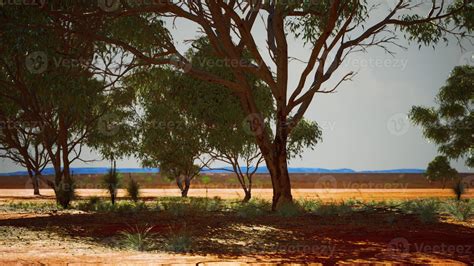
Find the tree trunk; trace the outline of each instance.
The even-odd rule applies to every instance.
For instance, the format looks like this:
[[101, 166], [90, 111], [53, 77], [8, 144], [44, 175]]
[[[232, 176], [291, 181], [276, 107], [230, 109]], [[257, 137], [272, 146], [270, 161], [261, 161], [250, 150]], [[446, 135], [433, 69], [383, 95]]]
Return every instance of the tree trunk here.
[[34, 195], [40, 195], [39, 186], [39, 179], [40, 175], [39, 173], [35, 173], [32, 179], [32, 182], [34, 190]]
[[242, 202], [246, 203], [247, 202], [251, 199], [251, 191], [249, 190], [244, 190], [245, 194], [244, 198]]
[[190, 186], [190, 179], [186, 177], [184, 180], [184, 187], [181, 192], [182, 193], [182, 197], [187, 197]]
[[277, 127], [277, 131], [276, 133], [275, 140], [272, 146], [271, 153], [264, 157], [271, 176], [272, 183], [273, 189], [272, 210], [274, 211], [281, 207], [281, 206], [285, 204], [292, 203], [293, 200], [291, 190], [291, 184], [289, 175], [288, 170], [286, 145], [287, 145], [287, 138], [284, 133], [284, 129]]

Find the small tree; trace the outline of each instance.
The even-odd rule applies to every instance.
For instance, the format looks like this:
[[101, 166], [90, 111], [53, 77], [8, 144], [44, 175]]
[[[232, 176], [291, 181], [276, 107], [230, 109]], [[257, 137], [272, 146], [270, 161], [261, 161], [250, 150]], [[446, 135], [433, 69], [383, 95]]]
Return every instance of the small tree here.
[[443, 184], [443, 187], [445, 187], [446, 181], [456, 179], [458, 174], [456, 170], [451, 167], [449, 162], [447, 158], [443, 156], [437, 156], [433, 161], [429, 163], [428, 167], [425, 174], [427, 178], [431, 181], [436, 181], [441, 180]]
[[474, 136], [472, 133], [472, 127], [474, 124], [474, 91], [473, 87], [474, 81], [474, 66], [460, 66], [455, 67], [447, 81], [446, 85], [441, 88], [436, 98], [438, 107], [430, 107], [414, 106], [410, 113], [411, 120], [416, 124], [422, 126], [424, 136], [433, 142], [438, 146], [438, 151], [448, 159], [464, 159], [467, 167], [474, 167], [474, 158], [473, 154], [474, 148]]
[[474, 92], [473, 88], [474, 80], [474, 67], [470, 66], [457, 66], [452, 72], [445, 85], [440, 90], [436, 98], [437, 107], [428, 107], [414, 106], [409, 115], [412, 121], [416, 124], [422, 126], [424, 136], [433, 142], [438, 146], [438, 151], [443, 156], [437, 156], [429, 165], [426, 174], [430, 180], [442, 180], [444, 186], [447, 179], [456, 179], [456, 183], [453, 188], [459, 200], [464, 191], [463, 185], [459, 179], [457, 171], [450, 166], [449, 160], [465, 159], [465, 165], [469, 167], [474, 167], [474, 158], [473, 154], [474, 148], [474, 134], [472, 134], [472, 125], [474, 125]]
[[108, 173], [103, 177], [103, 184], [105, 188], [108, 192], [110, 196], [112, 204], [115, 204], [117, 193], [120, 183], [120, 177], [116, 170], [116, 163], [117, 162], [113, 161]]
[[211, 181], [211, 177], [207, 175], [202, 175], [200, 179], [201, 183], [203, 183], [205, 187], [206, 191], [206, 198], [208, 198], [208, 185]]
[[127, 187], [127, 193], [130, 198], [135, 202], [138, 202], [140, 194], [140, 184], [130, 176], [129, 181]]

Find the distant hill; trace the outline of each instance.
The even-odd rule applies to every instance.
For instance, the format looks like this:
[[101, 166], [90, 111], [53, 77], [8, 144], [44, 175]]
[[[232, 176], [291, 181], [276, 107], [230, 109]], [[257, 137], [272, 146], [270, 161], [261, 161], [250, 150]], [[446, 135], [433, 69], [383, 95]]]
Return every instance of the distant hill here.
[[[420, 174], [426, 171], [422, 169], [402, 169], [380, 170], [372, 170], [356, 171], [348, 168], [336, 169], [314, 168], [289, 168], [289, 172], [293, 174], [319, 174], [323, 173], [332, 174], [364, 173], [371, 174], [369, 173], [378, 174], [390, 173], [411, 174]], [[74, 175], [89, 175], [104, 174], [108, 172], [109, 168], [103, 167], [98, 167], [92, 168], [85, 167], [81, 168], [70, 168]], [[121, 173], [132, 173], [136, 174], [145, 173], [143, 174], [152, 173], [159, 173], [159, 168], [118, 168], [117, 171]], [[204, 173], [229, 173], [232, 169], [228, 166], [223, 168], [210, 170], [208, 169], [201, 171]], [[23, 176], [28, 175], [27, 171], [15, 171], [17, 172], [4, 173], [0, 173], [0, 176]], [[44, 175], [54, 175], [54, 168], [47, 168], [41, 173]], [[267, 167], [259, 167], [256, 173], [263, 174], [269, 174]]]

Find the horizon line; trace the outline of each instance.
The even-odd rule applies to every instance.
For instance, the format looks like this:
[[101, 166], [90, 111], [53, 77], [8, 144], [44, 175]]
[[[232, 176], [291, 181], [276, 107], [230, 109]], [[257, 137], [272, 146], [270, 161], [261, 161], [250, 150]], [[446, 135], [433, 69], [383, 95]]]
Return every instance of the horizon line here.
[[[400, 168], [394, 169], [372, 170], [364, 170], [358, 171], [348, 168], [341, 168], [331, 169], [315, 167], [289, 167], [288, 170], [290, 174], [299, 174], [312, 173], [316, 174], [321, 173], [349, 173], [393, 173], [420, 174], [425, 173], [426, 169], [414, 168]], [[72, 167], [71, 170], [72, 174], [84, 175], [91, 174], [105, 174], [111, 167]], [[159, 168], [141, 168], [137, 167], [135, 168], [124, 167], [120, 168], [117, 168], [117, 172], [122, 173], [147, 173], [151, 174], [155, 173], [159, 173]], [[220, 168], [205, 169], [200, 172], [202, 173], [231, 173], [233, 172], [231, 167], [218, 167]], [[5, 172], [0, 173], [0, 176], [21, 176], [28, 175], [28, 171], [22, 169], [21, 171]], [[260, 166], [256, 172], [256, 174], [268, 174], [269, 172], [267, 166]], [[54, 175], [54, 168], [50, 167], [44, 169], [42, 172], [43, 175]], [[249, 167], [249, 169], [256, 169], [253, 167]], [[242, 167], [243, 170], [246, 170], [246, 167]]]

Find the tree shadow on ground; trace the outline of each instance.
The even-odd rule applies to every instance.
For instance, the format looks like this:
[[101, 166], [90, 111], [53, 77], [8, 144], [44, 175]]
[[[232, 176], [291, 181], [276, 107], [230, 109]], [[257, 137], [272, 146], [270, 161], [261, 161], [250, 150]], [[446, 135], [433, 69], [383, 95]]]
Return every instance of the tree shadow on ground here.
[[428, 263], [438, 260], [450, 260], [467, 263], [474, 261], [472, 242], [474, 238], [474, 229], [463, 225], [443, 222], [428, 224], [420, 223], [415, 216], [377, 210], [370, 212], [355, 212], [347, 215], [325, 217], [309, 214], [293, 217], [282, 217], [270, 213], [249, 219], [240, 217], [234, 213], [218, 212], [203, 214], [193, 214], [177, 217], [167, 212], [146, 212], [122, 214], [114, 213], [59, 213], [36, 217], [20, 217], [0, 218], [0, 226], [26, 227], [35, 230], [50, 230], [73, 237], [87, 237], [103, 244], [105, 239], [112, 239], [116, 241], [119, 234], [134, 225], [146, 225], [153, 227], [151, 231], [160, 239], [161, 243], [171, 235], [183, 233], [191, 237], [192, 244], [187, 253], [197, 255], [214, 255], [226, 260], [242, 256], [252, 257], [261, 262], [320, 262], [326, 264], [363, 261], [409, 263]]

